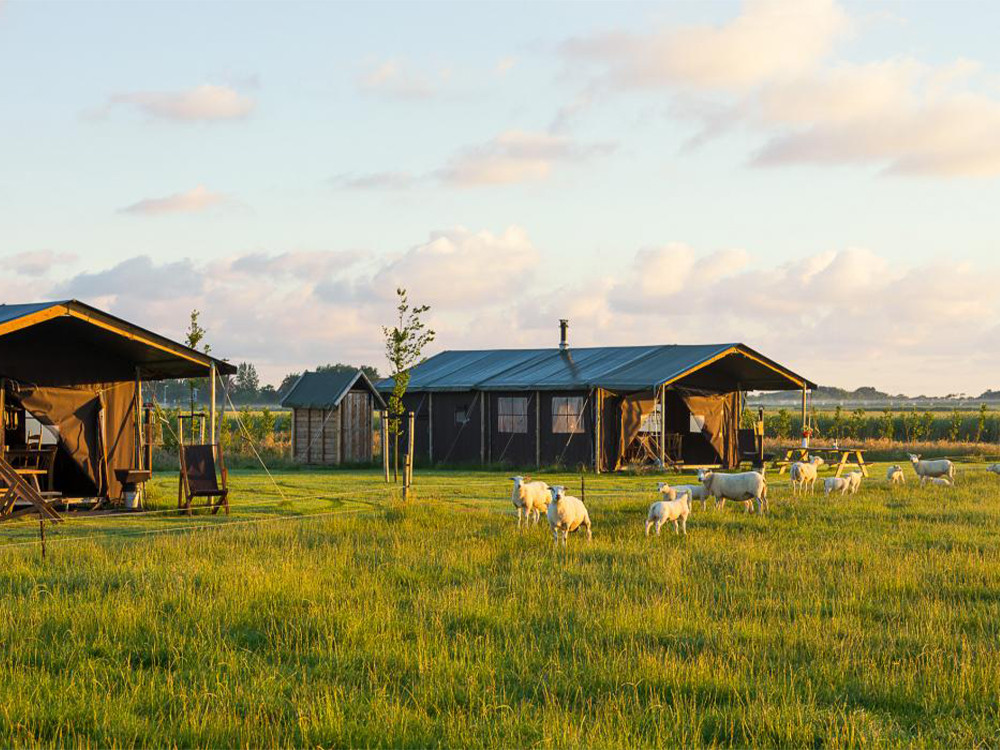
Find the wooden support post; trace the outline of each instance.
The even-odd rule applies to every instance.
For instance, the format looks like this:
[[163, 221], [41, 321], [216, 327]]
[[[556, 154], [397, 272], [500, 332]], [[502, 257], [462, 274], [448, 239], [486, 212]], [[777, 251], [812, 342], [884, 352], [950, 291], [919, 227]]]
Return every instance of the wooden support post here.
[[380, 413], [380, 425], [381, 447], [383, 461], [384, 477], [386, 483], [390, 482], [389, 471], [388, 427], [388, 411], [383, 409]]
[[486, 459], [486, 421], [485, 398], [485, 392], [481, 391], [479, 392], [480, 402], [480, 423], [481, 431], [480, 440], [481, 444], [480, 449], [481, 464], [485, 466], [487, 462]]
[[541, 470], [541, 392], [536, 390], [535, 395], [535, 451], [536, 465], [537, 469]]
[[602, 432], [603, 424], [602, 420], [603, 404], [603, 393], [602, 389], [598, 388], [595, 393], [595, 405], [594, 432], [594, 466], [595, 474], [601, 474], [602, 454]]
[[6, 450], [6, 387], [6, 379], [0, 379], [0, 457], [5, 456]]
[[428, 460], [429, 464], [433, 465], [433, 393], [428, 393]]
[[660, 460], [661, 468], [665, 469], [666, 461], [666, 419], [665, 396], [665, 385], [661, 385], [659, 390], [660, 406]]
[[802, 392], [802, 405], [801, 409], [802, 419], [802, 430], [803, 434], [807, 427], [807, 390], [805, 385], [803, 385]]
[[217, 369], [214, 360], [210, 365], [209, 369], [210, 375], [209, 398], [210, 402], [209, 415], [210, 422], [209, 429], [209, 444], [216, 445], [216, 420], [217, 416], [216, 399], [216, 385]]

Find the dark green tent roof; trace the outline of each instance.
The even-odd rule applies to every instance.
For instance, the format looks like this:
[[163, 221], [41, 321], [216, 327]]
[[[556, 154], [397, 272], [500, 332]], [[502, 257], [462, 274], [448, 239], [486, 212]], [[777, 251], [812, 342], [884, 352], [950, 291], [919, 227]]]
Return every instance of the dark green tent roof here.
[[[408, 392], [485, 390], [578, 390], [599, 387], [617, 391], [641, 391], [684, 380], [686, 385], [722, 389], [729, 384], [729, 390], [793, 390], [816, 387], [813, 383], [742, 344], [723, 344], [572, 348], [568, 350], [552, 349], [451, 351], [443, 352], [412, 368]], [[391, 391], [392, 379], [378, 382], [381, 391]]]
[[338, 406], [346, 394], [358, 385], [373, 394], [379, 407], [385, 406], [381, 397], [363, 371], [359, 369], [352, 371], [322, 372], [306, 372], [297, 380], [290, 391], [281, 401], [281, 406], [289, 408], [334, 408]]

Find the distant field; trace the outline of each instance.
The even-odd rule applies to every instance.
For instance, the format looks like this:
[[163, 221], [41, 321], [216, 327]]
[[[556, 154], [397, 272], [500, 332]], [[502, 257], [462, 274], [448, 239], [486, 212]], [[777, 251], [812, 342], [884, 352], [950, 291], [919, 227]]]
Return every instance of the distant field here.
[[[236, 471], [233, 516], [181, 518], [171, 515], [71, 521], [48, 532], [47, 560], [40, 560], [36, 523], [0, 527], [0, 636], [4, 644], [0, 688], [0, 744], [22, 746], [509, 746], [659, 747], [680, 745], [773, 746], [996, 746], [1000, 741], [1000, 480], [978, 464], [962, 464], [956, 489], [920, 489], [912, 482], [893, 492], [884, 483], [884, 464], [856, 497], [791, 499], [786, 477], [771, 476], [771, 515], [762, 519], [730, 504], [723, 511], [695, 509], [687, 537], [644, 538], [642, 525], [658, 476], [587, 476], [586, 496], [594, 523], [594, 542], [572, 536], [567, 554], [556, 554], [544, 528], [516, 531], [505, 473], [417, 473], [416, 499], [404, 508], [374, 473], [289, 471], [276, 474], [284, 499], [262, 472]], [[173, 477], [161, 476], [154, 485], [159, 507], [169, 507], [176, 491]], [[579, 489], [578, 475], [543, 477]]]

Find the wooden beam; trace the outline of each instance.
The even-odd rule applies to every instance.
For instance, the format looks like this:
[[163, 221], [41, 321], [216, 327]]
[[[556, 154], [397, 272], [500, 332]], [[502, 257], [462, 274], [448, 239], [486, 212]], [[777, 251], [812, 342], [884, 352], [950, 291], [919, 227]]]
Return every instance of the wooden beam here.
[[660, 403], [660, 459], [661, 467], [665, 469], [666, 461], [666, 412], [665, 397], [666, 385], [661, 385], [659, 395]]

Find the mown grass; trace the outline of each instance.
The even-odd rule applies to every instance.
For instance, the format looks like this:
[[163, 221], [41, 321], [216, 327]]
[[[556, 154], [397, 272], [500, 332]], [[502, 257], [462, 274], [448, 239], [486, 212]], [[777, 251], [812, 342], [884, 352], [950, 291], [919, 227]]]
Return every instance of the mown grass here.
[[[404, 506], [367, 472], [294, 472], [278, 475], [287, 499], [274, 498], [262, 473], [237, 473], [234, 516], [194, 519], [210, 530], [184, 531], [190, 520], [168, 516], [71, 522], [50, 531], [46, 560], [25, 543], [36, 530], [27, 524], [2, 530], [0, 586], [0, 743], [21, 746], [590, 746], [994, 746], [1000, 743], [1000, 479], [967, 464], [953, 490], [885, 487], [881, 465], [860, 494], [847, 499], [791, 499], [785, 479], [772, 477], [772, 514], [762, 519], [730, 504], [723, 512], [696, 508], [687, 537], [644, 538], [641, 530], [656, 477], [587, 477], [586, 493], [594, 524], [594, 542], [571, 536], [568, 552], [556, 553], [543, 527], [518, 532], [508, 503], [506, 474], [430, 472], [417, 476], [416, 499]], [[170, 503], [170, 479], [156, 485], [162, 504]], [[578, 476], [546, 478], [579, 488]], [[254, 498], [273, 507], [251, 509]]]

